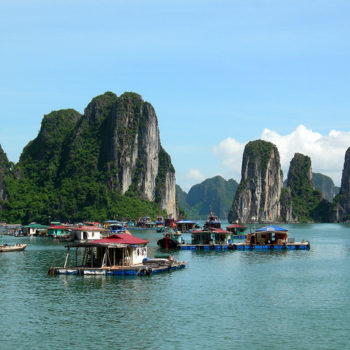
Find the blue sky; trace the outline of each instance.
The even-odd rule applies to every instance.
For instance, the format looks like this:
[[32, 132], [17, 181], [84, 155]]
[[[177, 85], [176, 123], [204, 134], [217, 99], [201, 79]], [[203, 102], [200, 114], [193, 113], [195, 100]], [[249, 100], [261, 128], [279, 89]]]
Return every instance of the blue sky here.
[[349, 87], [350, 75], [350, 1], [274, 1], [270, 0], [188, 1], [103, 1], [30, 1], [3, 0], [0, 4], [0, 43], [1, 47], [0, 84], [0, 143], [11, 161], [17, 161], [23, 147], [37, 135], [43, 115], [60, 108], [74, 108], [81, 113], [93, 97], [107, 91], [112, 91], [119, 95], [126, 91], [135, 91], [154, 106], [158, 117], [162, 144], [171, 156], [176, 170], [177, 181], [185, 190], [202, 179], [219, 174], [239, 181], [242, 151], [246, 142], [260, 138], [274, 141], [280, 149], [285, 175], [293, 153], [298, 151], [312, 156], [314, 171], [328, 174], [339, 184], [346, 149], [350, 146], [350, 129], [348, 121], [350, 109]]

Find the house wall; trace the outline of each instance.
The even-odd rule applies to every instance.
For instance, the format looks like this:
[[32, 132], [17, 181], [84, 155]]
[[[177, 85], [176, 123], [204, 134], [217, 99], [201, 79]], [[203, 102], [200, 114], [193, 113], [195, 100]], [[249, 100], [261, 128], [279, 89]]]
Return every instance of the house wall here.
[[133, 253], [131, 258], [132, 258], [131, 264], [141, 264], [143, 260], [143, 259], [147, 257], [147, 247], [136, 247], [138, 248], [133, 248]]
[[[90, 240], [94, 240], [101, 239], [101, 232], [99, 231], [75, 231], [75, 240], [86, 240], [84, 239]], [[87, 234], [87, 238], [84, 238], [84, 232], [88, 233]]]

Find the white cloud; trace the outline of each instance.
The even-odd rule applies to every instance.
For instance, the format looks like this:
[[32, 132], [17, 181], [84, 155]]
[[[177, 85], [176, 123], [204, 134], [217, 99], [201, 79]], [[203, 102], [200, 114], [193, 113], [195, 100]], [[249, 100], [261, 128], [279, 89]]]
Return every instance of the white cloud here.
[[241, 169], [242, 159], [245, 143], [241, 143], [232, 138], [229, 137], [220, 142], [218, 146], [213, 147], [213, 153], [219, 157], [222, 161], [222, 163], [228, 170], [231, 174], [226, 174], [226, 177], [230, 178], [234, 178], [235, 180], [239, 182], [241, 177]]
[[202, 181], [205, 179], [205, 175], [204, 175], [199, 171], [201, 170], [194, 169], [190, 169], [186, 177], [190, 180], [201, 182]]
[[[308, 128], [303, 125], [299, 125], [296, 129], [289, 134], [285, 135], [281, 135], [272, 130], [264, 129], [260, 138], [273, 143], [277, 146], [280, 154], [282, 168], [286, 179], [290, 162], [296, 152], [301, 153], [310, 157], [312, 161], [312, 168], [313, 172], [319, 172], [331, 177], [336, 185], [340, 185], [345, 153], [350, 144], [350, 132], [331, 130], [328, 135], [323, 135]], [[245, 143], [240, 143], [232, 138], [227, 138], [213, 149], [214, 154], [221, 158], [222, 164], [232, 172], [232, 177], [240, 180], [240, 174], [242, 158]]]

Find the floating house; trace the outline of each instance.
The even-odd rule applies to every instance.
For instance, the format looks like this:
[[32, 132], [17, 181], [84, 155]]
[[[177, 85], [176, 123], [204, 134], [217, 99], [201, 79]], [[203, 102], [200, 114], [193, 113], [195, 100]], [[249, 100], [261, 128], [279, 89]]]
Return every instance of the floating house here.
[[22, 227], [22, 225], [20, 224], [5, 224], [5, 228], [4, 229], [3, 234], [15, 236], [19, 236], [23, 234]]
[[165, 227], [176, 228], [175, 219], [173, 218], [165, 218]]
[[248, 228], [245, 226], [237, 224], [233, 224], [233, 225], [228, 226], [227, 225], [226, 230], [232, 232], [231, 239], [239, 239], [247, 237], [245, 236], [247, 235], [243, 232]]
[[56, 238], [67, 238], [71, 236], [71, 228], [67, 226], [63, 225], [52, 225], [47, 228], [48, 234], [49, 237]]
[[310, 242], [304, 240], [300, 242], [295, 242], [295, 238], [288, 238], [288, 229], [272, 225], [269, 226], [258, 229], [253, 233], [247, 234], [246, 242], [234, 244], [232, 249], [247, 250], [283, 250], [287, 249], [292, 250], [310, 250]]
[[156, 223], [149, 218], [151, 217], [145, 217], [141, 219], [141, 218], [138, 219], [136, 224], [134, 228], [148, 229], [152, 229], [156, 227]]
[[86, 241], [100, 239], [104, 233], [108, 232], [109, 231], [105, 229], [100, 227], [83, 225], [85, 226], [81, 226], [73, 227], [72, 230], [73, 236], [73, 240], [78, 241]]
[[98, 222], [84, 222], [84, 225], [89, 226], [91, 226], [102, 227], [100, 223]]
[[208, 230], [202, 229], [204, 230], [193, 231], [192, 234], [192, 245], [209, 245], [214, 247], [215, 249], [215, 245], [226, 246], [227, 246], [231, 243], [230, 240], [231, 232], [218, 228], [219, 229]]
[[[63, 267], [54, 267], [49, 269], [49, 274], [103, 275], [149, 275], [153, 273], [169, 271], [185, 267], [187, 263], [174, 261], [171, 257], [158, 259], [151, 259], [147, 258], [147, 245], [148, 241], [136, 237], [130, 234], [116, 234], [105, 238], [88, 242], [83, 242], [72, 244], [67, 246], [68, 249], [64, 265]], [[70, 258], [70, 251], [75, 249], [75, 253]], [[83, 249], [83, 254], [78, 254], [78, 249]]]
[[23, 234], [29, 236], [34, 236], [43, 235], [47, 233], [47, 226], [36, 223], [32, 223], [28, 225], [22, 226]]
[[185, 232], [189, 232], [195, 229], [197, 225], [197, 227], [199, 227], [198, 223], [194, 221], [188, 220], [180, 220], [175, 222], [177, 230], [184, 233]]

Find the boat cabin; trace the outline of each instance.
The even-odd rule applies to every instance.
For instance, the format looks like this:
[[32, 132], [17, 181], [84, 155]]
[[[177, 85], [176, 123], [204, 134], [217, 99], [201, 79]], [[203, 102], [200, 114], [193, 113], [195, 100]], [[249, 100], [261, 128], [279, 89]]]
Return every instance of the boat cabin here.
[[212, 212], [211, 211], [208, 217], [208, 218], [204, 224], [204, 229], [220, 229], [221, 227], [221, 223], [217, 216]]

